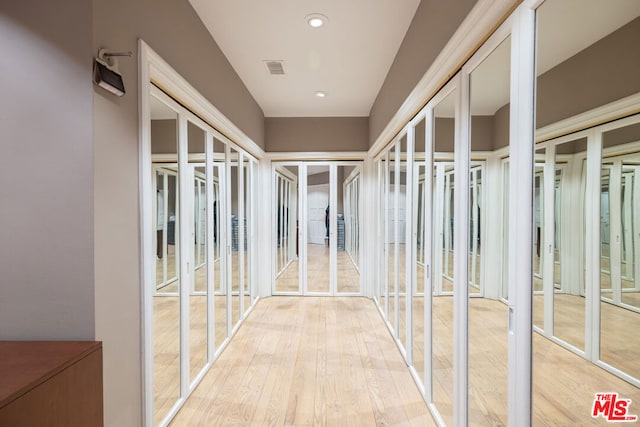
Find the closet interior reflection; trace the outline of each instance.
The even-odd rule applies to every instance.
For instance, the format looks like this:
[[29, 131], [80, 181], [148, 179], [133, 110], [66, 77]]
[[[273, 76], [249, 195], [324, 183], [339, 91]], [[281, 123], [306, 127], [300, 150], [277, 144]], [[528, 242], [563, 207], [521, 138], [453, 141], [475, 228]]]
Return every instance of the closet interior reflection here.
[[252, 245], [247, 245], [247, 238], [252, 231], [253, 213], [253, 169], [256, 162], [249, 154], [237, 148], [214, 129], [157, 88], [152, 86], [150, 95], [149, 154], [151, 175], [145, 185], [149, 188], [151, 220], [145, 226], [153, 230], [145, 258], [153, 277], [145, 283], [145, 310], [150, 314], [145, 322], [145, 340], [149, 356], [145, 365], [146, 384], [152, 387], [148, 390], [147, 413], [154, 425], [166, 426], [217, 356], [254, 302]]

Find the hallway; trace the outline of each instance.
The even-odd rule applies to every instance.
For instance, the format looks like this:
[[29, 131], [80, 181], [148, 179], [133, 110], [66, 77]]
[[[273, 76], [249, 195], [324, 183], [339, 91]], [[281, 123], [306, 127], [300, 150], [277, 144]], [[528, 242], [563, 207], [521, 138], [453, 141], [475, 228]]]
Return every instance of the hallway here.
[[396, 346], [385, 327], [372, 300], [354, 297], [274, 297], [261, 300], [170, 425], [175, 426], [248, 425], [262, 426], [313, 425], [347, 425], [351, 426], [390, 425], [430, 426], [435, 424]]

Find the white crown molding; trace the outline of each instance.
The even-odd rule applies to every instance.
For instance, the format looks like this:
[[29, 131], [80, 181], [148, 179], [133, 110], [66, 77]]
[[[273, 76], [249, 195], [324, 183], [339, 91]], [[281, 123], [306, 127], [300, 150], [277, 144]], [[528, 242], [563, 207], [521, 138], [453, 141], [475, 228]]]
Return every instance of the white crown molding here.
[[393, 138], [432, 96], [434, 96], [439, 87], [453, 76], [465, 61], [511, 9], [518, 4], [520, 0], [479, 0], [476, 4], [415, 87], [377, 138], [368, 152], [374, 157]]
[[149, 65], [149, 79], [184, 105], [189, 105], [196, 114], [233, 142], [253, 155], [258, 158], [264, 157], [265, 151], [260, 147], [219, 110], [184, 78], [147, 44], [144, 40], [140, 39], [140, 44]]
[[271, 152], [265, 153], [266, 159], [273, 161], [346, 161], [350, 160], [361, 161], [365, 160], [369, 153], [365, 151], [351, 151], [349, 152]]
[[621, 99], [554, 123], [541, 128], [537, 129], [535, 139], [537, 143], [549, 140], [581, 130], [615, 120], [635, 113], [640, 112], [640, 92]]

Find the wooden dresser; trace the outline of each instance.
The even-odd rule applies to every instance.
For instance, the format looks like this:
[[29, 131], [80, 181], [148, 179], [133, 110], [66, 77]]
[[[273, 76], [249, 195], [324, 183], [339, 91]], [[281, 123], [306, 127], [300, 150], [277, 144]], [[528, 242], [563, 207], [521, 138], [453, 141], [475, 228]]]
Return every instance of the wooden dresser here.
[[102, 342], [32, 341], [0, 341], [0, 427], [46, 427], [61, 426], [68, 427], [79, 426], [84, 427], [103, 426]]

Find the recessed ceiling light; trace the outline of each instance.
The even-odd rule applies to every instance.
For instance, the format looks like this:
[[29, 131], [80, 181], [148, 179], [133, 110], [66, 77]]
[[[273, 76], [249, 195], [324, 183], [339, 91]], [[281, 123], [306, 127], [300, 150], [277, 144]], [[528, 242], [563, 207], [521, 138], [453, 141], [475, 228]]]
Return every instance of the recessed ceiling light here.
[[325, 26], [328, 22], [328, 18], [325, 16], [321, 14], [314, 13], [306, 16], [305, 19], [306, 23], [313, 28], [319, 28]]
[[316, 91], [315, 93], [316, 97], [323, 98], [327, 96], [327, 93], [324, 91]]

